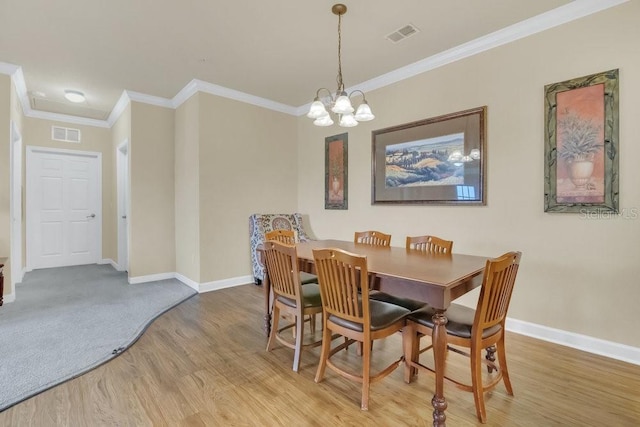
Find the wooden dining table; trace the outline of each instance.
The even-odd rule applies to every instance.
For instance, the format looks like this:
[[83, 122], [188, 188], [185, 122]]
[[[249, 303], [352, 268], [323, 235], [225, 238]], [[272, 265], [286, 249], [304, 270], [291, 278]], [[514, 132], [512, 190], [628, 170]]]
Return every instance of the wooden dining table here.
[[[426, 302], [435, 309], [432, 339], [434, 350], [435, 384], [435, 393], [432, 399], [434, 426], [445, 426], [447, 402], [444, 396], [444, 377], [447, 347], [446, 310], [454, 299], [481, 285], [483, 272], [488, 257], [458, 254], [432, 254], [395, 247], [379, 247], [338, 240], [314, 240], [297, 243], [297, 254], [302, 263], [310, 267], [308, 272], [313, 273], [313, 249], [328, 248], [335, 248], [366, 256], [369, 273], [373, 273], [375, 278], [373, 288], [400, 297], [410, 298]], [[267, 271], [263, 282], [265, 293], [265, 329], [268, 335], [271, 325], [271, 292]]]

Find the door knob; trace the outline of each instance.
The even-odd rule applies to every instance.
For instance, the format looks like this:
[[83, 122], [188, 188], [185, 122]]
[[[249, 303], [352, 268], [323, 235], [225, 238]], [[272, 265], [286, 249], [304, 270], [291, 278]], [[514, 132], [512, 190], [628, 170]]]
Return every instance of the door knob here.
[[93, 213], [89, 215], [85, 218], [95, 218], [96, 216], [97, 215]]
[[125, 219], [128, 217], [126, 215], [121, 215], [123, 216], [120, 218]]

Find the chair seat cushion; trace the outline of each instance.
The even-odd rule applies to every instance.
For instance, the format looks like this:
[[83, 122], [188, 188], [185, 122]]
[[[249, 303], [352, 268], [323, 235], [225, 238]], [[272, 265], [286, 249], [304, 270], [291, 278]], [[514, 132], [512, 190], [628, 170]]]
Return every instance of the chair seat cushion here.
[[[446, 329], [448, 334], [463, 338], [471, 338], [471, 332], [476, 310], [465, 306], [457, 304], [452, 304], [445, 313], [447, 320]], [[426, 307], [417, 311], [413, 312], [408, 316], [408, 320], [413, 321], [426, 327], [433, 328], [434, 324], [432, 317], [435, 311], [432, 307]], [[496, 325], [483, 331], [483, 337], [487, 337], [496, 333], [501, 329], [501, 325]]]
[[315, 275], [305, 272], [300, 272], [300, 276], [301, 284], [306, 285], [304, 284], [313, 283], [318, 283], [318, 277]]
[[[308, 283], [301, 287], [302, 288], [303, 306], [306, 307], [319, 307], [322, 305], [321, 301], [320, 290], [319, 285], [315, 283]], [[291, 307], [296, 307], [296, 303], [295, 300], [281, 296], [278, 296], [278, 300], [284, 304]]]
[[[410, 312], [408, 309], [392, 304], [381, 301], [374, 300], [370, 300], [369, 303], [371, 322], [371, 330], [375, 331], [376, 330], [382, 329], [406, 317]], [[329, 315], [328, 320], [340, 326], [357, 331], [362, 332], [363, 330], [363, 324], [361, 323], [346, 320], [335, 315]]]
[[404, 298], [395, 296], [384, 292], [376, 291], [371, 291], [369, 296], [370, 300], [382, 301], [400, 306], [405, 308], [410, 311], [414, 311], [428, 307], [428, 304], [424, 302], [408, 298]]

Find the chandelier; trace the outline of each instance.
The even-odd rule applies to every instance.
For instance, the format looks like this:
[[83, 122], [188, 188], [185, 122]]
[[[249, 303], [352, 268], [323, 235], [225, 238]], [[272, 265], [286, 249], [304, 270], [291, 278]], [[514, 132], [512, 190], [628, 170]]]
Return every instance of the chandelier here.
[[[314, 101], [311, 105], [307, 116], [315, 121], [312, 123], [317, 126], [330, 126], [335, 123], [327, 109], [328, 109], [337, 115], [339, 126], [344, 127], [353, 127], [358, 125], [358, 122], [365, 121], [369, 121], [375, 118], [366, 100], [364, 92], [356, 89], [349, 94], [345, 93], [342, 74], [341, 63], [341, 18], [347, 11], [347, 7], [343, 4], [334, 4], [331, 10], [334, 14], [338, 16], [338, 62], [337, 89], [334, 96], [329, 89], [323, 88], [318, 89]], [[351, 101], [351, 96], [357, 93], [362, 96], [362, 101], [355, 111]], [[328, 95], [322, 98], [320, 96], [321, 91], [326, 91]]]

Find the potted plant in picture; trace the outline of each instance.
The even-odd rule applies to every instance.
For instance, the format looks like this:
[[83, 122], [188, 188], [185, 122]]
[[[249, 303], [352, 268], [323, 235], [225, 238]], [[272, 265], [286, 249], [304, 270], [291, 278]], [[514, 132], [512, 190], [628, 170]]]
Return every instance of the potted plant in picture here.
[[579, 116], [576, 112], [567, 111], [565, 115], [558, 120], [558, 133], [561, 143], [558, 149], [558, 156], [565, 162], [571, 181], [577, 189], [591, 189], [590, 181], [594, 168], [594, 160], [595, 154], [601, 150], [603, 145], [600, 139], [600, 127], [589, 118]]

